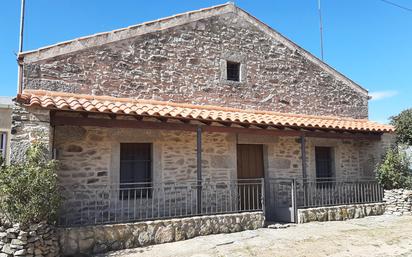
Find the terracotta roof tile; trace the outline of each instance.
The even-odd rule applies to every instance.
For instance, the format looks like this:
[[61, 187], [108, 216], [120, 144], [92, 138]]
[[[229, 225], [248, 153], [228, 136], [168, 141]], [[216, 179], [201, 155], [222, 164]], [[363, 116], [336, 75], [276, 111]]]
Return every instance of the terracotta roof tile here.
[[309, 128], [319, 128], [360, 131], [383, 132], [394, 132], [393, 126], [381, 124], [364, 119], [358, 119], [329, 116], [324, 116], [306, 115], [274, 112], [251, 110], [243, 110], [216, 106], [196, 105], [168, 102], [145, 100], [138, 100], [130, 98], [120, 98], [105, 96], [96, 96], [37, 90], [25, 90], [22, 94], [17, 97], [18, 101], [23, 103], [27, 106], [38, 106], [43, 108], [65, 110], [109, 113], [133, 115], [141, 115], [158, 116], [182, 118], [246, 123], [266, 125], [273, 125]]

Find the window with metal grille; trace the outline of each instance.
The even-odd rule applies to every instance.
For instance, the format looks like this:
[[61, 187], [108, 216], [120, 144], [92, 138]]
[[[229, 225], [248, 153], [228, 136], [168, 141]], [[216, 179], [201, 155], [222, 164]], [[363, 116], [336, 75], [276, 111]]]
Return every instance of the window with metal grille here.
[[7, 144], [7, 133], [5, 132], [0, 132], [0, 155], [3, 160], [6, 160], [7, 152], [7, 148], [6, 150]]
[[140, 198], [151, 197], [152, 187], [152, 145], [149, 143], [122, 143], [120, 146], [120, 199]]
[[333, 166], [332, 168], [333, 160], [333, 155], [332, 157], [333, 149], [330, 147], [315, 147], [315, 151], [316, 171], [316, 178], [332, 178], [333, 176]]
[[240, 81], [240, 63], [227, 61], [226, 67], [227, 69], [227, 80], [234, 81]]

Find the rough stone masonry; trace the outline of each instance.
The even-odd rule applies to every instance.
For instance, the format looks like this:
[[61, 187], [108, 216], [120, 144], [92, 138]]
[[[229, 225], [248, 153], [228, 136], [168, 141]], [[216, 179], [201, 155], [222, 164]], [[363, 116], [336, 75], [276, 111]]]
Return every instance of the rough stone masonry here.
[[362, 218], [368, 216], [378, 215], [382, 215], [385, 211], [385, 203], [372, 203], [370, 204], [363, 204], [341, 205], [337, 206], [321, 207], [302, 209], [298, 209], [298, 223], [304, 223], [318, 221], [316, 222], [333, 221], [340, 221], [344, 220]]
[[[246, 19], [237, 8], [232, 11], [193, 21], [188, 20], [181, 25], [161, 30], [157, 29], [141, 35], [36, 61], [36, 52], [24, 62], [24, 88], [87, 94], [162, 100], [167, 101], [215, 105], [248, 109], [319, 115], [329, 115], [358, 118], [368, 118], [368, 100], [367, 91], [359, 87], [349, 80], [337, 79], [337, 71], [330, 72], [304, 57], [303, 50], [292, 49], [271, 35], [263, 24]], [[227, 61], [238, 62], [241, 66], [241, 82], [227, 81], [225, 75]], [[59, 46], [55, 47], [58, 54]]]
[[60, 256], [60, 251], [58, 239], [58, 235], [54, 227], [44, 223], [33, 224], [25, 226], [18, 224], [11, 224], [3, 222], [0, 226], [0, 257], [22, 256], [33, 257], [38, 257], [42, 256], [53, 257]]
[[391, 214], [399, 216], [406, 215], [412, 215], [412, 190], [404, 189], [394, 189], [392, 190], [385, 190], [384, 197], [384, 202], [386, 203], [386, 207], [385, 214]]
[[251, 213], [246, 213], [204, 216], [165, 220], [120, 224], [82, 227], [62, 228], [59, 230], [61, 250], [62, 255], [90, 254], [103, 253], [112, 250], [116, 250], [183, 240], [199, 236], [222, 233], [231, 233], [260, 228], [263, 227], [265, 218], [262, 212], [255, 212]]

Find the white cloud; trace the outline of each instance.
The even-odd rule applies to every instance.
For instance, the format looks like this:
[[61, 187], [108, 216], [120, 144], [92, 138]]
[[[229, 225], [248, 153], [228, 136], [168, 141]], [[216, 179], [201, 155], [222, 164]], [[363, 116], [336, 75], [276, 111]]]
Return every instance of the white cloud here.
[[383, 99], [392, 97], [398, 94], [398, 92], [396, 91], [377, 91], [375, 92], [370, 92], [369, 95], [371, 98], [371, 100], [381, 100]]

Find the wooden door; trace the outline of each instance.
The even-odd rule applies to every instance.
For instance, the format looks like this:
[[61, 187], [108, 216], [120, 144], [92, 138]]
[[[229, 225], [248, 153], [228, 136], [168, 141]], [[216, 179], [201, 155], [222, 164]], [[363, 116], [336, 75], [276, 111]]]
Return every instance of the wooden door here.
[[260, 202], [262, 191], [262, 187], [261, 182], [259, 179], [264, 177], [263, 152], [263, 145], [247, 144], [237, 144], [237, 173], [239, 181], [238, 184], [239, 206], [240, 210], [255, 210], [261, 208], [261, 202]]
[[263, 145], [247, 144], [237, 144], [237, 171], [238, 179], [251, 179], [262, 178], [264, 177], [263, 154]]

